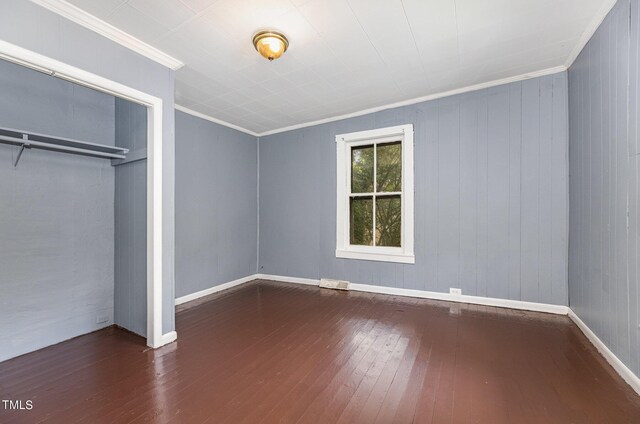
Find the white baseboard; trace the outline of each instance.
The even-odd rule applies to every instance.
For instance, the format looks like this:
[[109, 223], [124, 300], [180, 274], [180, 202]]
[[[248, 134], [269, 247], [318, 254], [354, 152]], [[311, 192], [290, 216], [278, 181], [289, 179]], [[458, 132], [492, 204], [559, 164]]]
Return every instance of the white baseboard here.
[[633, 373], [598, 337], [578, 316], [573, 310], [569, 309], [568, 315], [572, 321], [576, 324], [589, 340], [606, 360], [623, 379], [640, 395], [640, 378]]
[[417, 290], [368, 285], [362, 284], [351, 284], [350, 289], [356, 291], [370, 292], [375, 293], [428, 299], [445, 301], [498, 307], [539, 312], [563, 315], [568, 314], [568, 307], [560, 305], [556, 305], [503, 299], [464, 295], [456, 295], [445, 293]]
[[245, 277], [229, 282], [225, 283], [200, 291], [191, 294], [176, 298], [175, 301], [175, 305], [178, 305], [195, 300], [202, 297], [224, 290], [258, 279], [257, 273], [256, 274]]
[[177, 333], [176, 331], [172, 331], [170, 332], [162, 335], [161, 342], [161, 346], [171, 343], [177, 339]]
[[304, 278], [292, 277], [264, 274], [256, 274], [255, 277], [257, 279], [269, 280], [283, 282], [300, 284], [318, 286], [320, 280]]
[[[391, 295], [411, 297], [482, 305], [549, 313], [563, 315], [567, 315], [569, 307], [565, 306], [512, 300], [463, 295], [453, 295], [448, 293], [444, 293], [379, 286], [351, 283], [350, 290], [357, 291]], [[320, 280], [282, 276], [261, 274], [257, 274], [255, 278], [308, 285], [319, 285]]]

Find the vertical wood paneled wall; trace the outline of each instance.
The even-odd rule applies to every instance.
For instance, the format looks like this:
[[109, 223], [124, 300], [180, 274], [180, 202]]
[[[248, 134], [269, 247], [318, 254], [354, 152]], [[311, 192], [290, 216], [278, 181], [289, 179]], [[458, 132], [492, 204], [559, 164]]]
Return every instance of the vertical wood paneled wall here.
[[[146, 338], [147, 327], [147, 159], [115, 166], [115, 239], [114, 320], [116, 324]], [[116, 145], [129, 148], [131, 154], [147, 147], [147, 108], [122, 99], [115, 98], [115, 125]]]
[[638, 228], [640, 224], [638, 148], [638, 60], [640, 12], [638, 1], [620, 0], [569, 70], [570, 152], [570, 239], [569, 281], [570, 306], [609, 348], [636, 374], [640, 374], [638, 252]]
[[[567, 305], [568, 195], [567, 73], [553, 75], [260, 138], [260, 273], [311, 278], [339, 278], [361, 283], [448, 293], [450, 287], [462, 288], [464, 294]], [[415, 132], [415, 266], [335, 258], [336, 159], [334, 138], [336, 134], [413, 123]]]
[[218, 285], [255, 274], [257, 263], [257, 142], [256, 137], [177, 111], [176, 113], [176, 297], [184, 296]]

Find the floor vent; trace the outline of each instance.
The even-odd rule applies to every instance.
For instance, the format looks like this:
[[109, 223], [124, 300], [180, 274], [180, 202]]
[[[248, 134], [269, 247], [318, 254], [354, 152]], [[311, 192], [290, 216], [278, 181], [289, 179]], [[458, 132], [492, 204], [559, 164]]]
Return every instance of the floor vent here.
[[326, 279], [321, 279], [320, 282], [319, 287], [324, 288], [342, 290], [349, 290], [349, 282], [347, 281], [338, 280]]

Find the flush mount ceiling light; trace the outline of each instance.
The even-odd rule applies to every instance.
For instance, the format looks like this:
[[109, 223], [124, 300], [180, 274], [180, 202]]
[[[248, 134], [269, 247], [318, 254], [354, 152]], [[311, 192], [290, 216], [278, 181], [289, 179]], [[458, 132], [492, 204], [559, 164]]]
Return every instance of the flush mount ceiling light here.
[[260, 31], [253, 36], [253, 43], [256, 50], [264, 57], [270, 61], [277, 59], [284, 54], [289, 45], [287, 38], [281, 33], [273, 31]]

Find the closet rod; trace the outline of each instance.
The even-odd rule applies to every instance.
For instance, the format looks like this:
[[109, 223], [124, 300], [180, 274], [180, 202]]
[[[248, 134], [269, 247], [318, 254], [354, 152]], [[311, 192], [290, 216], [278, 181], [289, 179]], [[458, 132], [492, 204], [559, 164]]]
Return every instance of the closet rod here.
[[[113, 146], [84, 142], [68, 139], [51, 137], [39, 134], [31, 133], [8, 129], [0, 128], [0, 143], [22, 146], [14, 164], [16, 167], [25, 149], [38, 149], [62, 152], [111, 159], [125, 159], [129, 149]], [[35, 140], [32, 138], [39, 138], [46, 141]], [[19, 134], [22, 138], [18, 137]]]
[[126, 155], [113, 153], [94, 151], [96, 150], [85, 149], [58, 145], [13, 137], [4, 136], [0, 135], [0, 141], [6, 141], [12, 144], [24, 145], [27, 148], [38, 148], [46, 150], [51, 150], [71, 152], [75, 153], [108, 158], [121, 159], [126, 158]]

